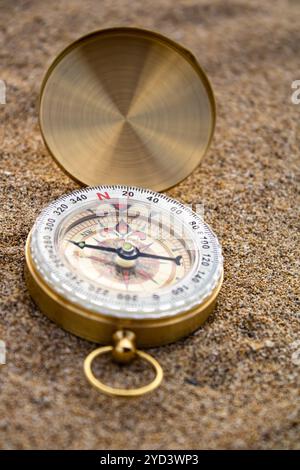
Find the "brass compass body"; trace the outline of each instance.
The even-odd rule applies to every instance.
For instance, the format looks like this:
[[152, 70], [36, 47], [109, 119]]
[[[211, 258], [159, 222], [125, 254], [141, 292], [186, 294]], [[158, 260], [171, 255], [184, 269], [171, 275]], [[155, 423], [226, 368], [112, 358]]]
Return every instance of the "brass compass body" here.
[[[137, 396], [154, 389], [162, 381], [162, 369], [155, 359], [136, 348], [162, 345], [174, 341], [198, 328], [213, 309], [224, 276], [221, 249], [216, 236], [200, 216], [181, 203], [159, 192], [178, 183], [196, 167], [209, 146], [215, 123], [215, 107], [211, 86], [192, 53], [160, 34], [134, 28], [115, 28], [90, 34], [68, 46], [52, 63], [43, 81], [40, 103], [40, 126], [47, 148], [65, 171], [82, 183], [93, 186], [80, 189], [57, 199], [42, 211], [28, 237], [26, 248], [26, 276], [29, 290], [40, 309], [63, 328], [86, 339], [107, 345], [90, 354], [83, 365], [89, 382], [105, 393], [124, 396]], [[104, 384], [92, 374], [92, 363], [96, 356], [110, 351], [118, 362], [128, 362], [137, 357], [149, 361], [156, 372], [156, 377], [150, 384], [135, 390], [114, 389]]]

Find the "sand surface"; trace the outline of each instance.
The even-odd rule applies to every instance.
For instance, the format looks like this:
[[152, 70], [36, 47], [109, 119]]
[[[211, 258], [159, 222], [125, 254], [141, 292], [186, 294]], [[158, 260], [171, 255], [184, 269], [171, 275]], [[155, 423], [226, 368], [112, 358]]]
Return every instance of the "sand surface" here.
[[[0, 105], [1, 133], [1, 285], [0, 336], [7, 341], [7, 364], [0, 367], [0, 447], [5, 449], [64, 448], [213, 449], [300, 448], [300, 422], [299, 374], [300, 370], [299, 305], [299, 219], [300, 107], [291, 103], [291, 82], [300, 78], [300, 3], [296, 1], [207, 1], [184, 0], [76, 1], [16, 1], [2, 0], [0, 4], [0, 78], [7, 83], [7, 105]], [[225, 260], [225, 278], [217, 309], [203, 328], [189, 337], [169, 346], [151, 350], [165, 370], [165, 382], [155, 393], [135, 400], [112, 399], [99, 394], [88, 385], [82, 371], [82, 361], [95, 345], [65, 332], [47, 319], [33, 304], [26, 289], [23, 272], [25, 239], [38, 213], [48, 202], [79, 186], [59, 169], [46, 150], [41, 138], [37, 121], [37, 107], [40, 84], [45, 71], [56, 54], [72, 40], [92, 30], [117, 25], [138, 26], [157, 30], [180, 42], [193, 51], [211, 79], [218, 106], [218, 118], [215, 136], [208, 154], [196, 171], [168, 194], [184, 202], [204, 202], [206, 218], [222, 242]], [[98, 367], [108, 378], [111, 371], [107, 364]], [[124, 376], [124, 381], [131, 382], [130, 370]]]

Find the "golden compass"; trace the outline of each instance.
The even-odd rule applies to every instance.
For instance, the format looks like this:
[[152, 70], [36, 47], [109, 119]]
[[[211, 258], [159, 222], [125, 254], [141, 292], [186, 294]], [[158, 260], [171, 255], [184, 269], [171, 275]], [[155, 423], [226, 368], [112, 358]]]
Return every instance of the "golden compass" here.
[[[152, 189], [164, 189], [174, 184], [188, 174], [199, 161], [209, 144], [214, 126], [214, 102], [208, 80], [191, 54], [180, 46], [156, 33], [130, 28], [118, 28], [93, 33], [74, 43], [60, 54], [48, 71], [42, 87], [40, 114], [41, 130], [48, 148], [62, 166], [75, 178], [86, 184], [104, 184], [83, 188], [61, 197], [42, 211], [28, 237], [26, 248], [27, 283], [30, 293], [42, 311], [63, 328], [83, 338], [106, 345], [95, 350], [85, 359], [84, 370], [90, 383], [105, 393], [124, 396], [137, 396], [152, 390], [160, 384], [163, 374], [161, 367], [153, 357], [138, 349], [166, 344], [192, 332], [203, 323], [213, 308], [222, 283], [223, 271], [221, 248], [215, 235], [203, 219], [188, 207]], [[136, 389], [116, 389], [104, 384], [93, 374], [92, 363], [96, 356], [110, 352], [116, 361], [123, 363], [138, 358], [149, 361], [157, 373], [151, 383]], [[145, 182], [150, 189], [143, 189]]]

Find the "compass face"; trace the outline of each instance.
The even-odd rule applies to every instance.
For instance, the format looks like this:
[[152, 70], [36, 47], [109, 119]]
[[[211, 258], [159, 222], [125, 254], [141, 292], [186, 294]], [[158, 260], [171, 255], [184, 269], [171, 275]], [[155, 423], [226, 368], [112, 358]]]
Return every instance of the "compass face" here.
[[145, 189], [121, 186], [102, 186], [83, 189], [64, 196], [47, 207], [37, 220], [32, 232], [30, 250], [35, 269], [51, 289], [74, 304], [97, 313], [116, 317], [144, 319], [150, 317], [157, 318], [175, 315], [202, 303], [212, 292], [218, 283], [222, 272], [222, 258], [219, 244], [214, 234], [198, 215], [182, 204], [163, 195]]

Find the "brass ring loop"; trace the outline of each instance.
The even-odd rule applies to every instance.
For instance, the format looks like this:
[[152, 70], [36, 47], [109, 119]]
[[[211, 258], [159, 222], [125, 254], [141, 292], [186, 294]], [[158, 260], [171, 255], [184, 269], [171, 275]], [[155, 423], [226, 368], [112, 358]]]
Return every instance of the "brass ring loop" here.
[[91, 352], [86, 358], [84, 362], [84, 372], [90, 384], [96, 388], [100, 391], [106, 394], [114, 396], [131, 397], [139, 396], [143, 395], [152, 391], [159, 386], [162, 380], [163, 376], [163, 371], [159, 363], [150, 355], [142, 351], [138, 350], [136, 352], [137, 356], [138, 356], [151, 364], [156, 373], [156, 375], [153, 381], [146, 385], [135, 389], [126, 389], [111, 387], [103, 383], [95, 377], [93, 373], [91, 368], [93, 360], [98, 356], [106, 353], [112, 351], [113, 346], [104, 346], [106, 347], [101, 347]]

